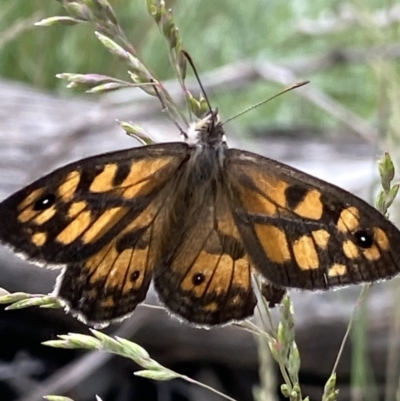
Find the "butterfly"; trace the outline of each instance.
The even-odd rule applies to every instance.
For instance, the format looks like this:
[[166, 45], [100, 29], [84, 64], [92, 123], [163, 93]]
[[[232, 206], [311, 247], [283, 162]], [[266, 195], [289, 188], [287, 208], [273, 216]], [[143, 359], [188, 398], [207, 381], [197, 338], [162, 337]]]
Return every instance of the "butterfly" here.
[[35, 263], [62, 268], [53, 292], [70, 311], [88, 324], [104, 324], [127, 317], [145, 298], [152, 280], [161, 301], [173, 314], [198, 325], [215, 325], [243, 319], [252, 314], [256, 304], [251, 278], [254, 271], [265, 279], [265, 292], [272, 303], [280, 302], [286, 288], [319, 290], [394, 277], [400, 272], [400, 253], [396, 250], [400, 241], [400, 231], [380, 213], [361, 199], [339, 188], [276, 161], [242, 150], [227, 148], [224, 127], [216, 111], [211, 110], [193, 126], [197, 140], [193, 144], [182, 142], [156, 144], [90, 157], [65, 166], [23, 188], [0, 203], [0, 241]]

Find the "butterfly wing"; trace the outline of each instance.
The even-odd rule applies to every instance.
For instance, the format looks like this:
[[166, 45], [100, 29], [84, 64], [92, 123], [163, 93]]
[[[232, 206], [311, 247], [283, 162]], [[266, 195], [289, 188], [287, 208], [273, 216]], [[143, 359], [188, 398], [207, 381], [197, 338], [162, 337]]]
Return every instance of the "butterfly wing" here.
[[156, 265], [154, 276], [154, 283], [161, 300], [169, 310], [191, 322], [201, 325], [210, 325], [221, 324], [234, 320], [240, 320], [253, 314], [256, 301], [251, 284], [251, 265], [228, 205], [226, 194], [219, 182], [203, 184], [197, 175], [197, 179], [192, 180], [193, 194], [177, 192], [174, 215], [171, 219], [174, 223], [168, 231], [169, 235], [162, 246], [161, 258]]
[[225, 171], [232, 190], [232, 212], [247, 252], [255, 266], [271, 283], [281, 287], [294, 287], [313, 290], [389, 278], [400, 273], [400, 254], [394, 251], [400, 242], [400, 231], [374, 208], [355, 196], [339, 188], [280, 163], [248, 152], [230, 149], [225, 160]]
[[159, 240], [160, 211], [171, 189], [171, 181], [184, 161], [187, 153], [187, 146], [179, 142], [131, 149], [93, 157], [66, 166], [42, 178], [11, 196], [0, 204], [0, 240], [28, 259], [43, 264], [65, 266], [58, 280], [55, 292], [73, 312], [77, 313], [86, 322], [99, 323], [122, 317], [132, 312], [136, 305], [144, 299], [151, 280], [154, 263], [152, 256]]

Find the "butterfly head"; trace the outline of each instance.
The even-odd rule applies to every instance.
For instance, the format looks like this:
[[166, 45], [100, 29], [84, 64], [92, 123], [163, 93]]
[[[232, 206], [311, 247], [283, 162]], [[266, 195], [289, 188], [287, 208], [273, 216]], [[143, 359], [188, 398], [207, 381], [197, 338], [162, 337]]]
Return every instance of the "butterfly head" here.
[[214, 110], [211, 110], [206, 113], [203, 118], [200, 119], [191, 125], [188, 131], [187, 136], [189, 142], [197, 144], [201, 146], [217, 148], [222, 145], [226, 145], [225, 129], [224, 129], [218, 113], [218, 109]]

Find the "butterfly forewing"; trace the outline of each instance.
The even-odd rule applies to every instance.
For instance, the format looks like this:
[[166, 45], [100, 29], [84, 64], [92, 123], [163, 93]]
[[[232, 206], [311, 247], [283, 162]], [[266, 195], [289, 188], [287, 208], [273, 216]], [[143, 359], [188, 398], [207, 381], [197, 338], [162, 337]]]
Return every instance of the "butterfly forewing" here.
[[154, 264], [154, 253], [160, 239], [161, 216], [160, 210], [169, 196], [174, 177], [184, 162], [188, 146], [179, 143], [132, 149], [91, 158], [66, 166], [35, 182], [4, 201], [0, 206], [0, 240], [7, 243], [30, 259], [44, 263], [65, 265], [57, 284], [55, 292], [73, 312], [77, 313], [87, 322], [103, 322], [122, 317], [132, 312], [136, 305], [145, 298], [152, 276]]
[[278, 162], [247, 152], [231, 149], [225, 164], [228, 177], [234, 195], [232, 200], [234, 216], [248, 253], [257, 269], [273, 284], [283, 287], [294, 287], [314, 290], [362, 282], [370, 282], [394, 276], [400, 272], [400, 257], [394, 250], [400, 239], [400, 233], [395, 226], [365, 202], [343, 190]]
[[61, 168], [35, 182], [4, 200], [0, 206], [0, 240], [10, 245], [17, 251], [25, 254], [28, 259], [57, 264], [63, 264], [82, 260], [101, 250], [111, 239], [140, 214], [167, 184], [185, 158], [187, 145], [177, 143], [173, 144], [131, 149], [86, 159]]

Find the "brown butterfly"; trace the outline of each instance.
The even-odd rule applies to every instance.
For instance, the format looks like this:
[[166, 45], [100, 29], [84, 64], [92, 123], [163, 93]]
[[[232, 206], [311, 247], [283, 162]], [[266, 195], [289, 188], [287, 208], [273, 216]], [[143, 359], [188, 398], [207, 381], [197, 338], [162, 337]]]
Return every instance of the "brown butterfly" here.
[[362, 200], [343, 190], [276, 161], [249, 152], [227, 148], [223, 127], [216, 112], [211, 111], [194, 126], [198, 141], [193, 145], [181, 142], [152, 145], [95, 156], [67, 165], [38, 180], [12, 195], [0, 204], [0, 240], [36, 263], [63, 267], [54, 292], [72, 312], [89, 324], [105, 323], [128, 316], [145, 297], [152, 279], [161, 300], [170, 311], [195, 324], [213, 325], [242, 319], [252, 314], [256, 302], [251, 283], [252, 270], [260, 273], [267, 281], [266, 291], [272, 303], [279, 302], [285, 288], [292, 287], [309, 290], [322, 290], [334, 287], [389, 278], [400, 272], [400, 253], [396, 250], [400, 241], [400, 231], [381, 214]]

